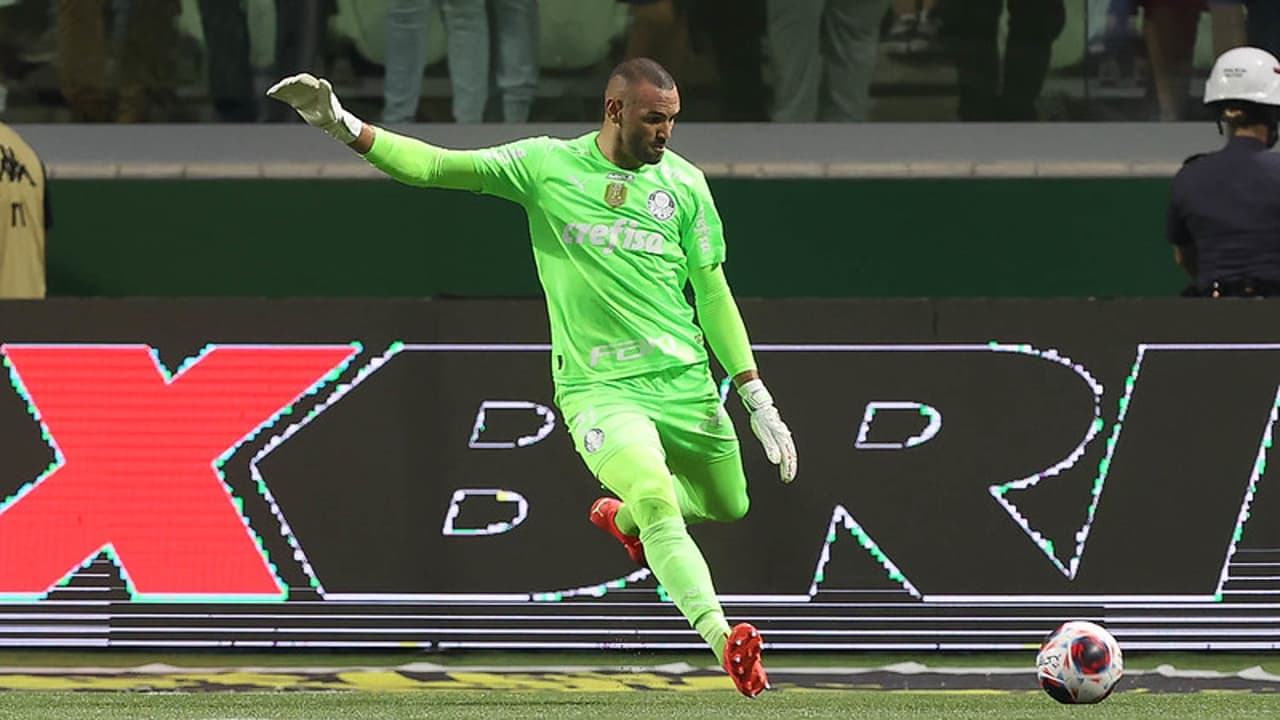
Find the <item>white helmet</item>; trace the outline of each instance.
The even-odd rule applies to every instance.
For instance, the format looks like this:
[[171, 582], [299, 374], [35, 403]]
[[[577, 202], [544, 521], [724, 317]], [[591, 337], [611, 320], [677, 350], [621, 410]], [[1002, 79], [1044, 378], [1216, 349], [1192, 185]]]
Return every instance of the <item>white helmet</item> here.
[[1280, 61], [1267, 51], [1253, 47], [1239, 47], [1224, 52], [1215, 62], [1206, 85], [1204, 100], [1205, 104], [1229, 100], [1247, 101], [1265, 105], [1280, 106]]

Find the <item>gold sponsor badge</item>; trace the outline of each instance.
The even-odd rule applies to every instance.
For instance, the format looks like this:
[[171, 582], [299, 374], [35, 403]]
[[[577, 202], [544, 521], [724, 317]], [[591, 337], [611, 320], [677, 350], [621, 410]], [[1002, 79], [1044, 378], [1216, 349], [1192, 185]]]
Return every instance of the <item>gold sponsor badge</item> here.
[[625, 183], [621, 182], [610, 182], [607, 186], [605, 191], [604, 200], [610, 207], [617, 208], [621, 206], [625, 203], [627, 195], [627, 187]]

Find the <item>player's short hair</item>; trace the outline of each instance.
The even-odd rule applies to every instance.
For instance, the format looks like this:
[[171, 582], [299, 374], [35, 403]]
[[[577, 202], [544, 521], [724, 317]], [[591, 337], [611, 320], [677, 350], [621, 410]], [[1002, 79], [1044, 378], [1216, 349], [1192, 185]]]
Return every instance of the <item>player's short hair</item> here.
[[608, 77], [608, 82], [617, 77], [622, 77], [628, 84], [640, 81], [647, 82], [662, 90], [670, 90], [675, 88], [675, 81], [671, 74], [659, 63], [649, 58], [641, 57], [625, 60], [615, 66]]

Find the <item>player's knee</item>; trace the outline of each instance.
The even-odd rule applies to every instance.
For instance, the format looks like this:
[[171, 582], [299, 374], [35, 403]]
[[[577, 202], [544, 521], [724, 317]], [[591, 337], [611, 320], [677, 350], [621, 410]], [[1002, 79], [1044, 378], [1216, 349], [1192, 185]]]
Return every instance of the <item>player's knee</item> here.
[[667, 519], [682, 518], [676, 499], [661, 493], [653, 494], [639, 494], [628, 502], [632, 513], [632, 517], [641, 530]]
[[709, 462], [708, 467], [711, 489], [706, 505], [711, 520], [719, 522], [733, 522], [741, 519], [747, 515], [750, 505], [746, 480], [739, 455], [734, 453]]
[[749, 512], [750, 502], [747, 494], [742, 494], [722, 499], [713, 510], [711, 519], [718, 522], [732, 522], [743, 519]]

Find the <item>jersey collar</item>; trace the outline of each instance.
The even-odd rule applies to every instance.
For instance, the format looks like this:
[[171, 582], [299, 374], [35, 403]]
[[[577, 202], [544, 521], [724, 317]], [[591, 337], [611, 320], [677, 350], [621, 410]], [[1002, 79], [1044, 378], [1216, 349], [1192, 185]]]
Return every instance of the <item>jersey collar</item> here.
[[633, 169], [624, 169], [618, 166], [603, 154], [598, 144], [598, 140], [599, 130], [587, 134], [584, 138], [589, 146], [591, 157], [598, 162], [613, 172], [629, 174], [635, 176], [639, 176], [644, 174], [656, 166], [651, 166], [647, 164], [642, 164], [639, 168]]

